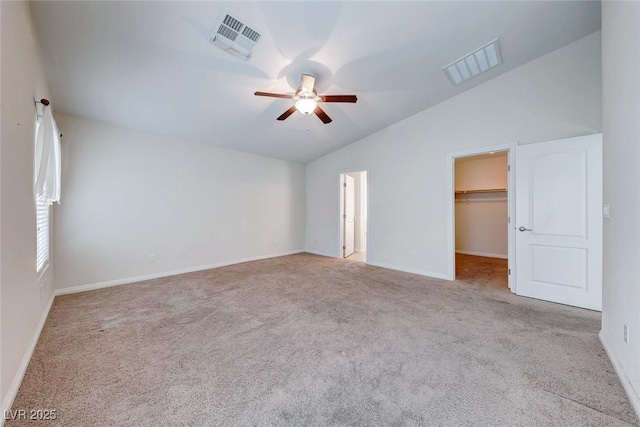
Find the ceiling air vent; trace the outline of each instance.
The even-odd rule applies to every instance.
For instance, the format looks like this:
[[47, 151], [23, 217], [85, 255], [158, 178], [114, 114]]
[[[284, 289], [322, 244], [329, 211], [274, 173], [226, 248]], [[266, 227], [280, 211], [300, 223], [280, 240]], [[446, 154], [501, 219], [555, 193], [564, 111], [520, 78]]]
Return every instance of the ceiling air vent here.
[[490, 69], [502, 63], [499, 40], [496, 39], [446, 66], [443, 69], [451, 81], [453, 85], [457, 85]]
[[241, 59], [248, 60], [251, 56], [251, 50], [261, 37], [261, 34], [246, 25], [238, 19], [228, 14], [223, 12], [215, 27], [215, 33], [210, 37], [210, 42], [227, 52]]

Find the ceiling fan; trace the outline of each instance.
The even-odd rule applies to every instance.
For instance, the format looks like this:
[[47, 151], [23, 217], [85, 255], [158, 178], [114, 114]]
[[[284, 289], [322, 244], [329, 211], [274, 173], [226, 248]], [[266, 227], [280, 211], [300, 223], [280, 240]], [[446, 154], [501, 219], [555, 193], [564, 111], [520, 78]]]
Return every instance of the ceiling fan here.
[[318, 104], [320, 102], [335, 102], [356, 103], [358, 98], [354, 95], [318, 95], [314, 87], [315, 81], [315, 77], [308, 74], [302, 74], [300, 87], [296, 90], [294, 95], [270, 93], [258, 91], [254, 93], [257, 96], [262, 96], [280, 98], [295, 99], [295, 104], [276, 119], [282, 121], [286, 119], [297, 110], [304, 115], [316, 114], [324, 124], [329, 124], [332, 120]]

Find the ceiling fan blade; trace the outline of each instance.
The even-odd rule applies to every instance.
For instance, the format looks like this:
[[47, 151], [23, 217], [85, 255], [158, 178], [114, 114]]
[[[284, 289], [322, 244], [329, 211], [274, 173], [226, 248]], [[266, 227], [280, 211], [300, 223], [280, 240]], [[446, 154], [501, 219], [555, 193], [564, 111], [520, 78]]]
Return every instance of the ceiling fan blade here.
[[289, 99], [292, 98], [292, 95], [283, 94], [279, 94], [266, 92], [262, 92], [256, 91], [258, 92], [254, 92], [254, 95], [259, 96], [271, 97], [280, 98], [285, 98]]
[[293, 106], [287, 110], [281, 115], [277, 118], [278, 121], [282, 121], [286, 119], [296, 111], [296, 108], [297, 107]]
[[320, 119], [324, 124], [327, 124], [333, 121], [332, 120], [318, 105], [314, 111], [314, 112]]
[[354, 95], [321, 95], [320, 97], [323, 102], [335, 102], [352, 103], [356, 103], [358, 98]]
[[306, 91], [311, 94], [313, 93], [315, 81], [315, 77], [312, 76], [308, 74], [302, 74], [301, 79], [301, 87]]

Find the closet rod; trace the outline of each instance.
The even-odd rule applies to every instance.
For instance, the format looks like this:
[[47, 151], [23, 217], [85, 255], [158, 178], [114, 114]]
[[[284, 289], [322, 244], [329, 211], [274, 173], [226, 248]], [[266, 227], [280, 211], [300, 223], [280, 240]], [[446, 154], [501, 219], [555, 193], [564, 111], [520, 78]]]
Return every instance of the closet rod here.
[[507, 192], [507, 189], [503, 188], [498, 188], [500, 189], [488, 189], [468, 190], [455, 190], [456, 195], [457, 194], [463, 194], [482, 193], [505, 192]]

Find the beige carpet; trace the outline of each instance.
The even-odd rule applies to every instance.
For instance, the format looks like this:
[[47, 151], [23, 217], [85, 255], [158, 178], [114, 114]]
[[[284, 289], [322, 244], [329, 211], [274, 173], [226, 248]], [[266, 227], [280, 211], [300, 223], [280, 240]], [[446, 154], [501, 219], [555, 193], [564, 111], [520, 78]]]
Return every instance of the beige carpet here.
[[[58, 418], [52, 425], [69, 426], [359, 425], [486, 426], [638, 426], [638, 421], [599, 342], [600, 313], [514, 296], [505, 289], [504, 261], [459, 256], [459, 281], [447, 282], [370, 266], [357, 262], [300, 254], [56, 298], [13, 409], [56, 409]], [[9, 421], [8, 426], [23, 424]]]

